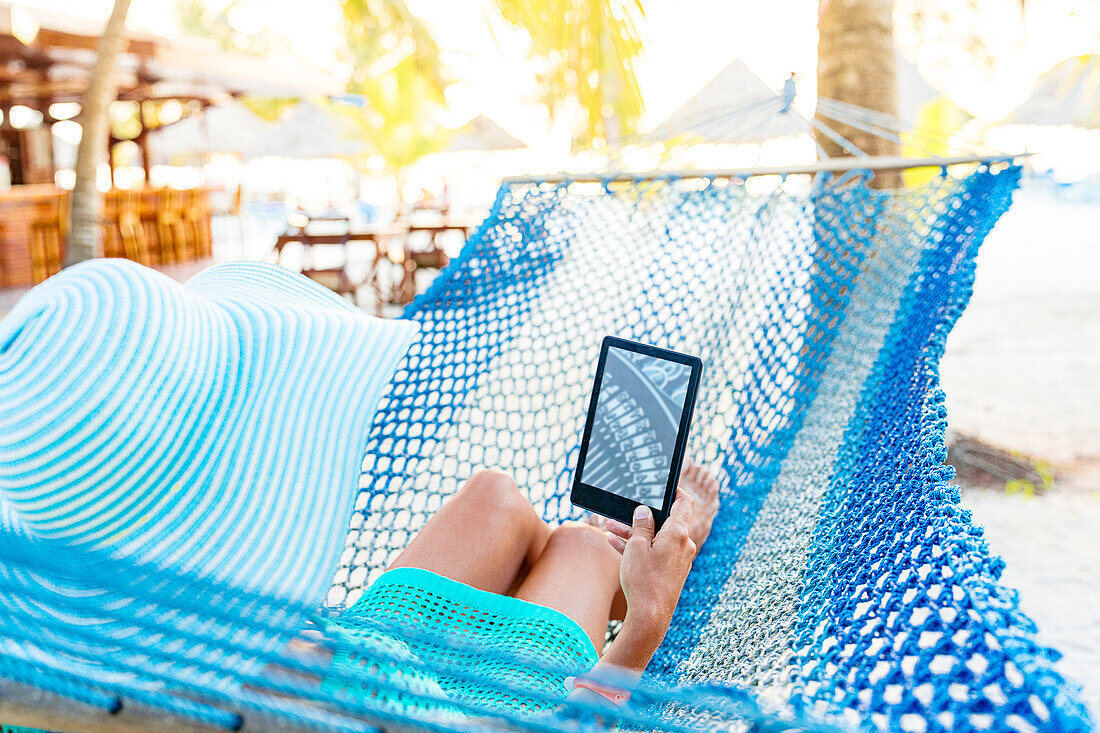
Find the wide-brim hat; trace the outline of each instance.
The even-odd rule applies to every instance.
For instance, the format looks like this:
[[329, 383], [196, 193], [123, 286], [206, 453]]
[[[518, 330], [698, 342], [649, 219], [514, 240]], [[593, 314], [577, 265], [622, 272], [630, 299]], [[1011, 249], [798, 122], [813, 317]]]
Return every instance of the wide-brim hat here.
[[[119, 573], [158, 570], [207, 581], [227, 591], [279, 599], [290, 605], [320, 605], [331, 583], [347, 532], [371, 421], [387, 384], [419, 329], [413, 322], [373, 319], [313, 281], [274, 265], [248, 261], [217, 265], [180, 284], [149, 268], [122, 260], [95, 260], [68, 269], [30, 291], [0, 323], [0, 531], [15, 544], [52, 561], [79, 558], [69, 572], [49, 574], [0, 563], [5, 597], [21, 586], [36, 591], [11, 601], [33, 637], [35, 619], [94, 627], [94, 635], [125, 639], [125, 607], [139, 614], [141, 604], [116, 592]], [[80, 613], [69, 599], [98, 600], [108, 614]], [[33, 655], [53, 653], [12, 637], [5, 642]], [[94, 660], [96, 644], [75, 641], [73, 651]], [[141, 579], [126, 577], [130, 588]]]

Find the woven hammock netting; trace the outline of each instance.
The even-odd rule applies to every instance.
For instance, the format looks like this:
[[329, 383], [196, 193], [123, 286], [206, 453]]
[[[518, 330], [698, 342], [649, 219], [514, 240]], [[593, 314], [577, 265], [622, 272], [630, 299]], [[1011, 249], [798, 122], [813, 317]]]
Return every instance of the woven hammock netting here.
[[[491, 216], [459, 257], [405, 313], [423, 327], [375, 420], [348, 542], [328, 602], [337, 606], [353, 602], [463, 479], [481, 466], [498, 466], [512, 475], [549, 522], [581, 516], [567, 498], [601, 339], [612, 334], [700, 356], [706, 364], [687, 453], [717, 470], [722, 486], [722, 507], [689, 579], [668, 636], [650, 667], [650, 676], [672, 683], [716, 681], [738, 685], [812, 713], [890, 729], [955, 730], [1072, 726], [1085, 715], [1051, 666], [1052, 653], [1035, 645], [1032, 623], [1017, 611], [1013, 593], [996, 584], [1001, 568], [962, 509], [945, 460], [945, 411], [937, 373], [945, 338], [970, 296], [977, 247], [1011, 201], [1020, 170], [981, 168], [961, 178], [944, 174], [916, 188], [886, 193], [869, 186], [867, 173], [810, 182], [806, 177], [712, 180], [665, 179], [596, 183], [516, 183], [502, 188]], [[634, 430], [624, 424], [623, 452], [636, 445]]]
[[[1008, 162], [945, 170], [922, 183], [897, 190], [877, 189], [871, 173], [588, 181], [505, 182], [488, 217], [461, 254], [404, 313], [421, 327], [372, 417], [365, 412], [346, 469], [351, 483], [360, 445], [367, 445], [347, 538], [324, 609], [263, 594], [283, 581], [250, 569], [327, 561], [315, 582], [319, 601], [345, 529], [343, 517], [327, 517], [338, 532], [311, 536], [280, 499], [264, 514], [262, 486], [239, 494], [259, 518], [283, 511], [282, 526], [241, 528], [265, 539], [266, 555], [252, 545], [212, 547], [203, 534], [194, 538], [197, 550], [232, 553], [241, 575], [259, 578], [250, 590], [174, 573], [152, 555], [99, 557], [100, 568], [20, 545], [12, 534], [0, 545], [0, 676], [109, 712], [136, 702], [217, 728], [371, 730], [360, 718], [442, 730], [481, 726], [597, 729], [601, 721], [588, 715], [525, 717], [522, 710], [447, 699], [447, 715], [432, 717], [435, 672], [479, 678], [479, 664], [443, 670], [443, 655], [418, 654], [415, 634], [374, 642], [365, 679], [337, 677], [346, 690], [376, 689], [362, 699], [307, 682], [331, 672], [286, 653], [288, 642], [314, 621], [321, 627], [356, 601], [439, 507], [477, 468], [498, 467], [511, 475], [549, 523], [581, 516], [568, 497], [601, 340], [610, 334], [699, 356], [705, 364], [687, 454], [718, 474], [722, 501], [710, 538], [695, 562], [666, 638], [619, 723], [624, 729], [781, 730], [831, 727], [916, 731], [1086, 731], [1091, 724], [1076, 689], [1056, 671], [1057, 653], [1037, 643], [1034, 624], [1018, 611], [1015, 594], [998, 583], [1002, 567], [962, 509], [945, 460], [945, 410], [937, 369], [948, 333], [969, 299], [979, 245], [1011, 201], [1021, 169]], [[169, 304], [186, 302], [168, 278], [108, 263], [59, 277], [58, 293], [73, 283], [130, 282], [108, 293], [151, 293]], [[193, 299], [216, 280], [241, 288], [295, 277], [247, 263], [183, 287]], [[257, 334], [296, 317], [284, 306], [260, 304]], [[622, 454], [644, 449], [647, 433], [626, 420], [618, 432]], [[364, 376], [350, 367], [339, 371], [333, 395]], [[262, 424], [248, 438], [263, 450]], [[302, 673], [272, 677], [272, 667]], [[293, 455], [272, 458], [297, 467]]]

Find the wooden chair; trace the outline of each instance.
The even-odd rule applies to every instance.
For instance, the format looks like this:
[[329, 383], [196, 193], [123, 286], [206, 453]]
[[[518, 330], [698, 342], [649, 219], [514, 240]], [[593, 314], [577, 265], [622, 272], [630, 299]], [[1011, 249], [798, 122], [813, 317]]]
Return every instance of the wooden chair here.
[[[273, 252], [275, 261], [282, 265], [284, 248], [295, 241], [303, 247], [299, 269], [302, 274], [340, 295], [348, 298], [358, 305], [359, 290], [373, 278], [375, 269], [373, 265], [366, 278], [353, 278], [349, 270], [349, 246], [351, 238], [351, 224], [349, 218], [342, 216], [322, 216], [310, 218], [303, 226], [292, 225], [277, 239]], [[339, 247], [342, 253], [343, 263], [337, 266], [319, 267], [315, 265], [315, 249], [321, 247]], [[311, 224], [326, 223], [337, 230], [319, 234], [313, 234]], [[375, 265], [378, 260], [377, 249], [375, 255]], [[380, 302], [376, 308], [381, 308]]]
[[36, 284], [59, 272], [62, 267], [64, 232], [65, 223], [63, 214], [64, 200], [60, 195], [55, 203], [51, 203], [45, 214], [30, 223], [30, 247], [33, 279]]
[[206, 191], [201, 189], [192, 189], [181, 193], [185, 204], [183, 208], [183, 222], [190, 245], [189, 250], [192, 257], [201, 258], [207, 258], [212, 256], [211, 210]]
[[[350, 220], [341, 216], [311, 218], [310, 223], [303, 228], [301, 240], [304, 248], [302, 266], [301, 270], [302, 274], [343, 296], [349, 296], [354, 300], [359, 284], [352, 281], [347, 269], [348, 263], [348, 246], [350, 231]], [[310, 225], [319, 222], [334, 223], [340, 230], [324, 238], [326, 245], [339, 246], [344, 260], [341, 265], [325, 268], [315, 267], [315, 247], [322, 246], [313, 237], [310, 231]]]
[[[402, 279], [395, 290], [392, 301], [397, 304], [405, 305], [415, 298], [417, 291], [416, 274], [422, 270], [441, 270], [449, 264], [449, 257], [440, 245], [440, 236], [453, 231], [461, 231], [465, 237], [465, 228], [443, 222], [439, 224], [410, 224], [405, 242], [403, 259], [404, 271]], [[418, 236], [424, 238], [424, 242], [419, 244], [415, 241]]]
[[127, 191], [121, 193], [118, 198], [116, 219], [121, 251], [117, 255], [145, 265], [156, 264], [157, 260], [148, 239], [142, 218], [141, 197], [135, 192]]
[[189, 236], [184, 220], [184, 193], [170, 188], [165, 188], [157, 193], [156, 224], [159, 247], [162, 253], [161, 262], [181, 262], [194, 259], [194, 244]]

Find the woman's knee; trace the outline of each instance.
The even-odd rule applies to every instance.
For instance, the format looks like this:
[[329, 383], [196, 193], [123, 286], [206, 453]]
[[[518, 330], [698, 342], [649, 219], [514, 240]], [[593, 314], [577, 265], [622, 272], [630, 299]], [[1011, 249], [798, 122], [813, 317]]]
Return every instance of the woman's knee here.
[[534, 509], [512, 478], [504, 472], [494, 469], [483, 469], [474, 473], [464, 485], [458, 495], [464, 500], [476, 504], [481, 511], [492, 511], [505, 514], [511, 517], [530, 518], [538, 519]]
[[600, 562], [617, 571], [620, 557], [608, 541], [606, 532], [590, 524], [577, 522], [567, 522], [554, 529], [551, 534], [545, 552], [569, 554], [593, 561]]

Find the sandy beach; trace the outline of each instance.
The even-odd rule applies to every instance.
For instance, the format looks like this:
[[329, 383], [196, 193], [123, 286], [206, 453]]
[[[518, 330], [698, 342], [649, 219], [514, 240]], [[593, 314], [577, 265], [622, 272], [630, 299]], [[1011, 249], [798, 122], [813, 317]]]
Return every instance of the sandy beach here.
[[963, 491], [963, 506], [972, 511], [974, 523], [985, 528], [985, 535], [992, 551], [1002, 557], [1007, 564], [1001, 580], [1004, 584], [1019, 591], [1020, 608], [1038, 624], [1040, 642], [1063, 653], [1064, 657], [1058, 666], [1064, 675], [1084, 686], [1085, 699], [1095, 721], [1100, 713], [1100, 562], [1100, 543], [1096, 538], [1100, 522], [1100, 495], [1094, 492], [1055, 491], [1043, 496], [1031, 498], [980, 489]]
[[1006, 560], [1003, 583], [1019, 591], [1020, 606], [1038, 624], [1040, 641], [1063, 652], [1060, 671], [1084, 686], [1084, 695], [1095, 720], [1100, 716], [1100, 277], [1100, 205], [1068, 202], [1050, 193], [1025, 187], [982, 247], [972, 302], [950, 337], [941, 370], [947, 400], [950, 429], [990, 445], [1049, 465], [1054, 471], [1054, 487], [1035, 496], [1005, 493], [1003, 485], [963, 486], [963, 505], [972, 511], [974, 524], [984, 527], [991, 550]]
[[988, 443], [1053, 463], [1065, 488], [1100, 489], [1100, 311], [1100, 204], [1063, 203], [1047, 193], [1024, 188], [981, 248], [973, 299], [951, 334], [941, 368], [951, 428]]

